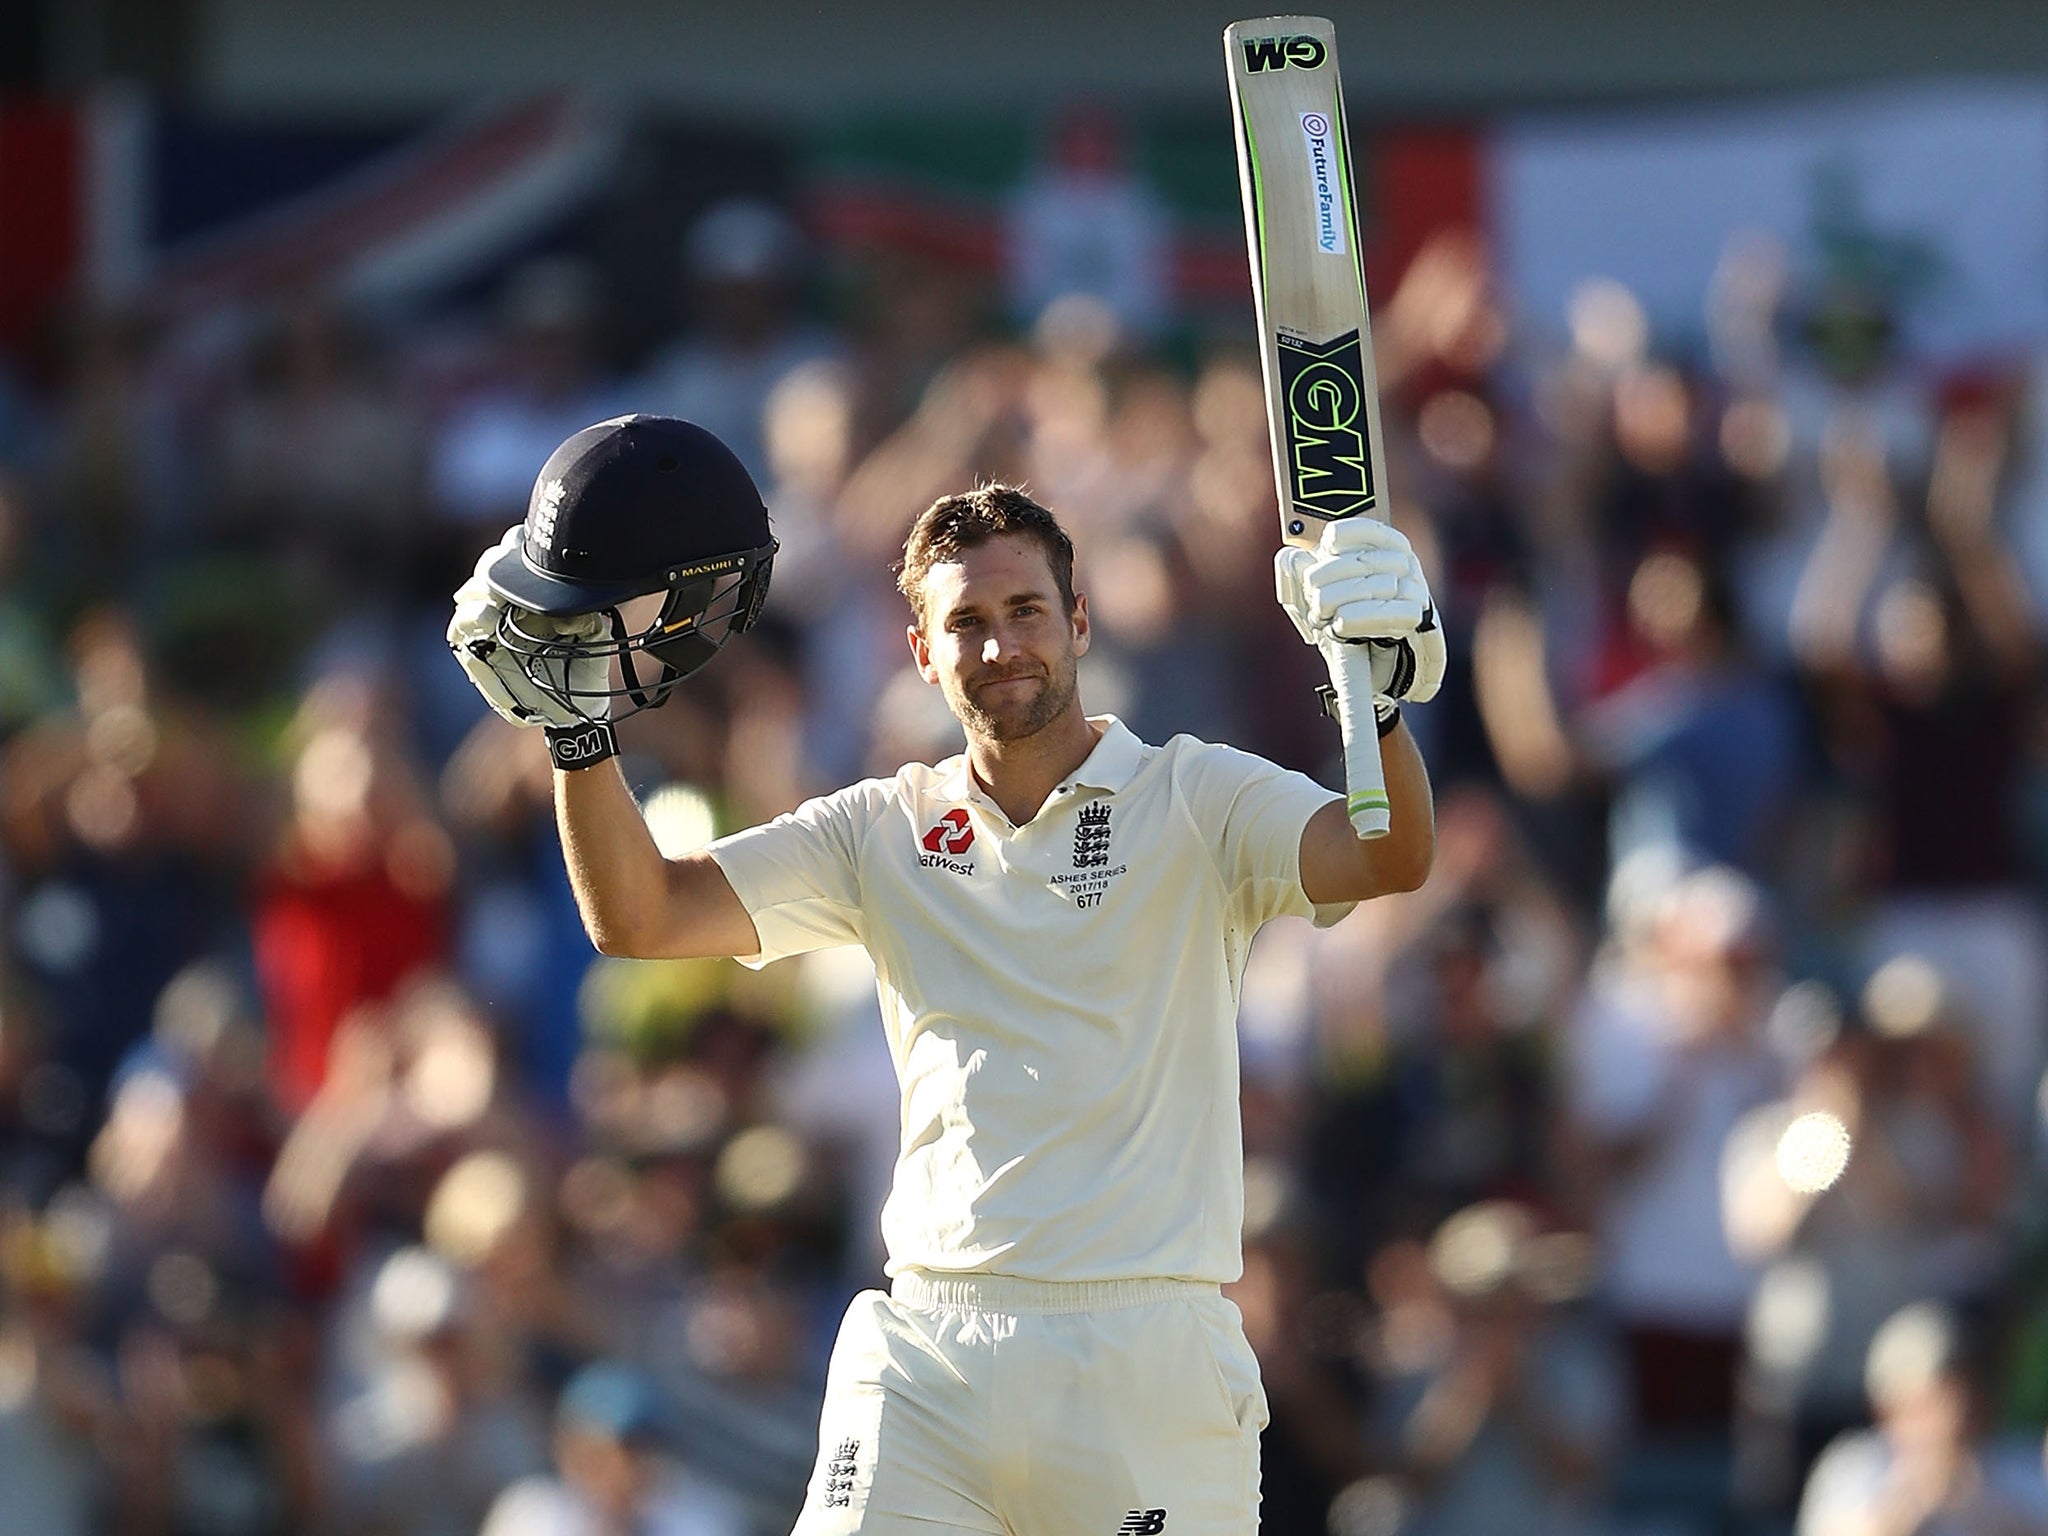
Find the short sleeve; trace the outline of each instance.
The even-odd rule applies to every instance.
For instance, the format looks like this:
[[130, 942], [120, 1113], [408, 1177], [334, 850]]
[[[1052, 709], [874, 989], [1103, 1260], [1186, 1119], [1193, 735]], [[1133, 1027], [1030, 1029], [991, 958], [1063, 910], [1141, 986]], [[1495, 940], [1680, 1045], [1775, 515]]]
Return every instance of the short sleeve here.
[[1308, 820], [1338, 796], [1315, 780], [1232, 747], [1183, 740], [1180, 789], [1197, 827], [1206, 838], [1239, 920], [1251, 930], [1278, 916], [1306, 916], [1325, 927], [1349, 913], [1356, 903], [1311, 904], [1300, 883], [1300, 845]]
[[757, 969], [775, 960], [826, 948], [865, 942], [858, 853], [886, 792], [885, 783], [867, 781], [806, 803], [769, 822], [715, 841], [707, 848], [752, 919], [761, 947], [755, 955], [739, 957], [741, 963]]

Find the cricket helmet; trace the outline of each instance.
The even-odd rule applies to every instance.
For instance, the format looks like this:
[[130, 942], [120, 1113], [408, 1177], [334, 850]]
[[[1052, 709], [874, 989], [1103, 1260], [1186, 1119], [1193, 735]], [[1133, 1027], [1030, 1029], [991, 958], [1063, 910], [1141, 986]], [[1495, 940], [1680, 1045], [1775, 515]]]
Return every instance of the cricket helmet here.
[[[777, 547], [760, 494], [742, 462], [713, 434], [681, 419], [630, 414], [587, 427], [568, 438], [546, 461], [533, 487], [521, 539], [486, 570], [487, 583], [508, 603], [496, 636], [535, 685], [579, 715], [620, 717], [664, 702], [677, 682], [706, 665], [728, 639], [753, 625], [764, 603]], [[607, 632], [591, 640], [568, 639], [530, 622], [533, 615], [564, 617], [604, 614]], [[570, 688], [571, 661], [617, 660], [618, 687], [607, 664], [602, 688]], [[632, 629], [622, 611], [629, 605], [650, 610]], [[659, 604], [635, 603], [660, 593]]]

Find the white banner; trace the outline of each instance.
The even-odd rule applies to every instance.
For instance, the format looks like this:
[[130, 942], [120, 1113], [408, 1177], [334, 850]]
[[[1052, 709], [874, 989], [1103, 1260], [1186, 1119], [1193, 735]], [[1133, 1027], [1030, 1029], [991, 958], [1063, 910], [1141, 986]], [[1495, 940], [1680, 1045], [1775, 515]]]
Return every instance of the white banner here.
[[2048, 342], [2048, 85], [1958, 85], [1861, 91], [1794, 103], [1530, 118], [1502, 125], [1489, 158], [1489, 202], [1507, 290], [1527, 320], [1543, 330], [1561, 329], [1571, 291], [1588, 276], [1616, 278], [1641, 297], [1659, 337], [1699, 338], [1709, 281], [1731, 237], [1752, 230], [1776, 237], [1789, 254], [1795, 284], [1814, 277], [1845, 242], [1903, 275], [1908, 290], [1900, 307], [1907, 344], [1924, 356], [1943, 361]]

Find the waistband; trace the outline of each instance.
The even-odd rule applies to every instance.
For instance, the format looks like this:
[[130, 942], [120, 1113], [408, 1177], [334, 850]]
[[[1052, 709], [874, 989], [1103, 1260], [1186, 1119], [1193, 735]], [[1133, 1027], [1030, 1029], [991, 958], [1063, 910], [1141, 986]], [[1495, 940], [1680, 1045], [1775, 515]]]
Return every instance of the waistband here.
[[1119, 1310], [1168, 1300], [1219, 1296], [1221, 1288], [1217, 1283], [1170, 1279], [1138, 1279], [1072, 1282], [1044, 1281], [997, 1275], [939, 1275], [923, 1271], [906, 1271], [893, 1277], [890, 1295], [903, 1305], [920, 1310], [956, 1309], [1003, 1313], [1055, 1314]]

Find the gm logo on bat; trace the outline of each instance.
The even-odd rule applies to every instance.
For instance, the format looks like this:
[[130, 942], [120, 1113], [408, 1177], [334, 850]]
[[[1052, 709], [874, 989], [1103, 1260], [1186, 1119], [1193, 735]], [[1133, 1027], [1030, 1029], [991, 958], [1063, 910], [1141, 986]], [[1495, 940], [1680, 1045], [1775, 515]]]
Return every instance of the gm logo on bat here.
[[1338, 519], [1371, 511], [1377, 501], [1368, 444], [1364, 368], [1359, 331], [1353, 330], [1320, 345], [1284, 333], [1277, 337], [1286, 413], [1292, 498], [1296, 506], [1322, 519]]
[[1254, 74], [1291, 67], [1304, 70], [1313, 70], [1322, 66], [1327, 57], [1327, 48], [1321, 40], [1311, 35], [1296, 35], [1282, 37], [1241, 39], [1247, 73]]

